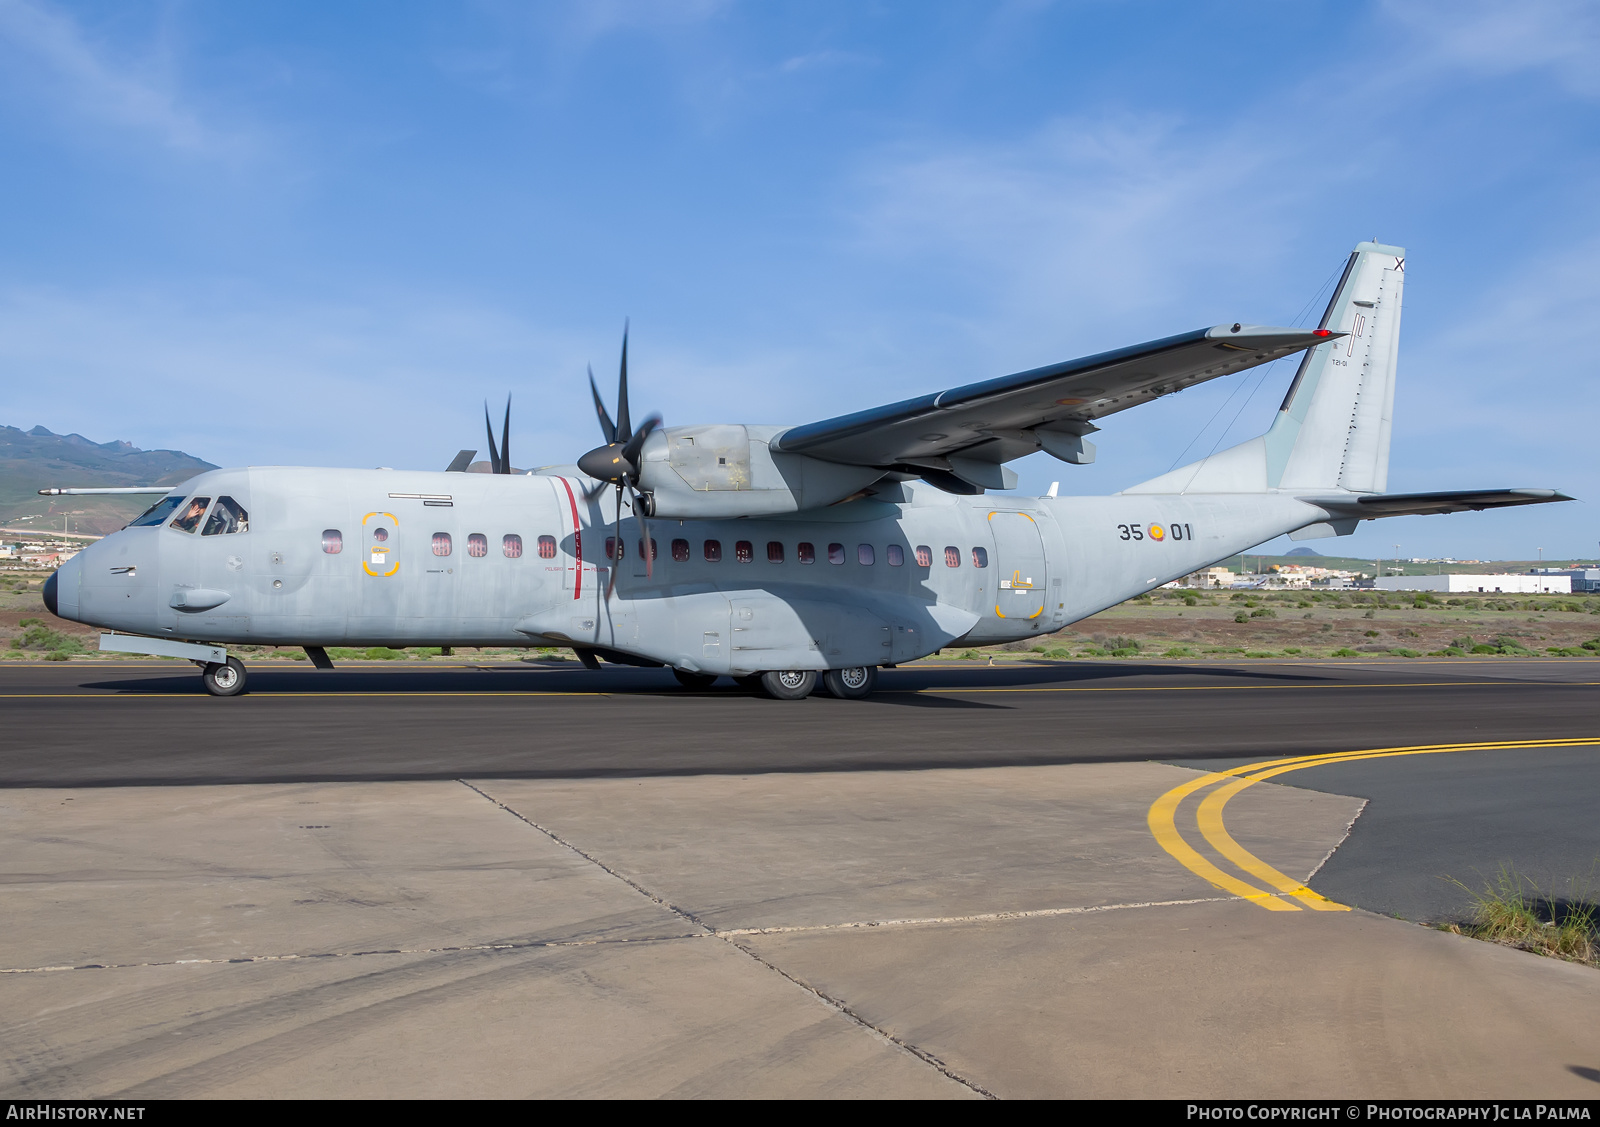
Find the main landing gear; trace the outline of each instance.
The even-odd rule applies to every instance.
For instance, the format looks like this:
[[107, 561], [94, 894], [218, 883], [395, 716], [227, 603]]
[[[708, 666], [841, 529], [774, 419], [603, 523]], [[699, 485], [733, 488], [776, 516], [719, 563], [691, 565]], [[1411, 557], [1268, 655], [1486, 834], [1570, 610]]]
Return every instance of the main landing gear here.
[[244, 665], [235, 657], [229, 656], [225, 663], [206, 663], [203, 667], [203, 683], [206, 691], [212, 695], [222, 697], [231, 697], [243, 692], [248, 679]]
[[[735, 677], [735, 681], [744, 688], [776, 700], [796, 700], [803, 699], [819, 689], [824, 693], [839, 699], [861, 699], [872, 693], [876, 685], [877, 671], [875, 667], [863, 666], [818, 673], [808, 670], [772, 671]], [[681, 674], [678, 680], [688, 684]]]

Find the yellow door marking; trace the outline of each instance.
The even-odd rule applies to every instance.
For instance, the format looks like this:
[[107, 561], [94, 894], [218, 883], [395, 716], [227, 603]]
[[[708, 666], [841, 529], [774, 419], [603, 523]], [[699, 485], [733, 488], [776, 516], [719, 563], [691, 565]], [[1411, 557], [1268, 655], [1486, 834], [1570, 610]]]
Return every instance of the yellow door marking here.
[[1247, 787], [1287, 772], [1319, 766], [1370, 759], [1468, 751], [1576, 747], [1600, 744], [1600, 737], [1478, 742], [1461, 744], [1421, 745], [1327, 753], [1254, 763], [1206, 775], [1176, 787], [1157, 799], [1148, 812], [1147, 823], [1158, 844], [1184, 866], [1213, 885], [1271, 910], [1298, 910], [1298, 906], [1284, 901], [1272, 893], [1228, 874], [1196, 851], [1176, 828], [1177, 809], [1186, 797], [1207, 787], [1226, 782], [1203, 799], [1196, 813], [1196, 825], [1203, 837], [1229, 862], [1281, 894], [1292, 896], [1313, 909], [1323, 911], [1349, 911], [1349, 907], [1330, 900], [1264, 862], [1238, 844], [1225, 827], [1222, 813], [1228, 801]]

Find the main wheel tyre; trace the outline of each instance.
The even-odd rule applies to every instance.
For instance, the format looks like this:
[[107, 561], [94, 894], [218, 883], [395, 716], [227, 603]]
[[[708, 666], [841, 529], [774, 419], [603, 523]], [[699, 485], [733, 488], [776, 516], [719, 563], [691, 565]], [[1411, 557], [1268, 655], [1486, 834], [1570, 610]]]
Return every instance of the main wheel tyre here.
[[717, 679], [717, 675], [682, 670], [674, 668], [672, 671], [675, 678], [684, 688], [694, 690], [703, 690], [711, 688]]
[[209, 663], [204, 667], [203, 682], [206, 691], [212, 695], [222, 697], [238, 695], [244, 691], [247, 678], [244, 666], [237, 658], [229, 656], [225, 663]]
[[864, 666], [837, 670], [829, 670], [823, 676], [824, 687], [833, 696], [840, 699], [859, 699], [865, 697], [874, 691], [877, 673], [876, 668]]
[[795, 671], [774, 671], [762, 673], [760, 677], [760, 687], [762, 692], [770, 698], [780, 700], [799, 700], [809, 696], [816, 686], [817, 676], [814, 671], [804, 670]]

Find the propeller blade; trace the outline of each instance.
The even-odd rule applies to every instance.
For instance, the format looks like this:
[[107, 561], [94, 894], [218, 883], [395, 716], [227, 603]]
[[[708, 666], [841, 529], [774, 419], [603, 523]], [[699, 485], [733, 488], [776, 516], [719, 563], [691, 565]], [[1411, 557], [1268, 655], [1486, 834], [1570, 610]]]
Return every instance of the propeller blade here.
[[512, 467], [509, 452], [509, 421], [511, 406], [511, 396], [509, 392], [504, 417], [500, 455], [502, 464], [500, 472], [504, 474], [512, 474]]
[[625, 327], [622, 348], [619, 382], [617, 433], [613, 441], [627, 443], [632, 436], [627, 378], [628, 324], [625, 320]]
[[641, 550], [644, 555], [647, 578], [653, 579], [653, 561], [654, 555], [653, 546], [650, 537], [643, 499], [636, 490], [629, 489], [633, 500], [633, 510], [641, 531]]
[[652, 414], [644, 420], [639, 431], [631, 437], [623, 448], [622, 457], [633, 470], [634, 477], [638, 474], [639, 455], [646, 440], [652, 431], [662, 425], [663, 420], [659, 414]]
[[491, 472], [497, 474], [501, 472], [501, 460], [496, 446], [486, 400], [484, 404], [486, 432], [489, 448], [489, 456], [491, 467]]
[[603, 437], [608, 445], [616, 442], [616, 428], [603, 402], [595, 382], [591, 366], [588, 373], [594, 402], [601, 427]]
[[613, 550], [610, 562], [610, 571], [606, 591], [606, 601], [610, 600], [616, 585], [617, 575], [620, 570], [620, 560], [624, 553], [624, 549], [620, 536], [621, 502], [622, 488], [619, 484], [616, 488], [616, 504], [613, 539], [612, 537]]
[[593, 502], [597, 496], [610, 486], [610, 482], [604, 480], [600, 480], [594, 485], [582, 491], [583, 500], [587, 503]]

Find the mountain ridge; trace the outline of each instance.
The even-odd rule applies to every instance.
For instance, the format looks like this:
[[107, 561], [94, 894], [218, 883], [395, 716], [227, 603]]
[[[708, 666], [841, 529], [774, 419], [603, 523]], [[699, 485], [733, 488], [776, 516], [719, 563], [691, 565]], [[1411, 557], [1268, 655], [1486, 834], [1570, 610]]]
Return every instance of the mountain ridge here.
[[185, 452], [165, 449], [145, 450], [124, 439], [98, 443], [78, 433], [57, 434], [38, 424], [29, 430], [0, 424], [0, 523], [10, 526], [37, 527], [42, 533], [65, 526], [78, 533], [105, 534], [120, 528], [151, 503], [149, 497], [39, 497], [40, 488], [149, 485], [175, 485], [199, 473], [219, 467]]

